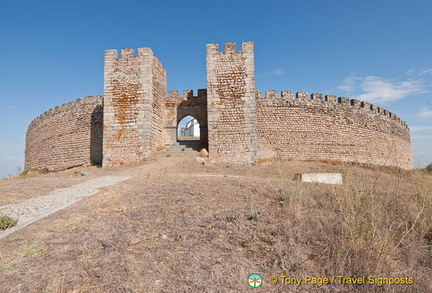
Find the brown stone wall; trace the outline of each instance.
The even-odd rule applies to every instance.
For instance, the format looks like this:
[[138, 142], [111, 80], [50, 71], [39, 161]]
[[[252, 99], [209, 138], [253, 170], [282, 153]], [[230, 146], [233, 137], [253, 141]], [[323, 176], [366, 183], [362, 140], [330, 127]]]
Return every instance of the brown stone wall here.
[[412, 158], [409, 129], [403, 121], [391, 112], [368, 103], [346, 98], [316, 94], [298, 93], [294, 99], [291, 91], [283, 91], [280, 98], [275, 91], [267, 91], [264, 98], [259, 92], [255, 92], [253, 42], [244, 42], [239, 52], [234, 43], [225, 44], [224, 52], [219, 52], [216, 44], [207, 44], [207, 90], [198, 90], [198, 95], [194, 96], [192, 90], [185, 90], [181, 98], [176, 91], [170, 91], [169, 97], [165, 98], [166, 88], [166, 75], [165, 70], [149, 48], [139, 48], [136, 57], [132, 49], [123, 49], [120, 58], [116, 50], [105, 50], [104, 96], [90, 97], [71, 102], [47, 111], [32, 122], [27, 130], [25, 168], [44, 167], [54, 170], [89, 164], [115, 165], [139, 161], [147, 157], [163, 145], [173, 145], [177, 139], [177, 125], [184, 116], [191, 115], [197, 119], [201, 128], [201, 141], [204, 145], [208, 142], [210, 158], [232, 163], [256, 163], [258, 158], [289, 157], [302, 160], [329, 159], [375, 165], [396, 166], [406, 169], [412, 169]]
[[376, 165], [396, 166], [406, 169], [412, 169], [412, 158], [409, 127], [395, 115], [386, 110], [367, 103], [342, 97], [337, 99], [333, 96], [327, 96], [323, 99], [322, 94], [312, 94], [310, 100], [307, 93], [298, 93], [294, 99], [291, 92], [282, 92], [282, 97], [277, 97], [275, 91], [267, 91], [266, 97], [261, 97], [260, 93], [257, 94], [258, 157], [262, 158], [279, 157], [290, 157], [301, 160], [322, 159], [330, 159]]
[[254, 76], [254, 67], [253, 42], [243, 42], [241, 51], [236, 51], [236, 47], [235, 43], [226, 43], [223, 52], [218, 52], [218, 44], [207, 44], [207, 70], [208, 122], [209, 146], [209, 155], [214, 158], [227, 162], [238, 163], [256, 163], [257, 157], [256, 114]]
[[162, 135], [163, 127], [162, 119], [166, 86], [166, 73], [162, 66], [154, 55], [150, 48], [138, 48], [138, 56], [134, 56], [134, 51], [130, 49], [123, 49], [119, 58], [116, 50], [105, 50], [104, 97], [104, 129], [103, 152], [103, 166], [116, 165], [133, 162], [146, 158], [158, 147], [163, 145], [163, 139]]
[[153, 96], [152, 105], [152, 131], [150, 143], [150, 149], [152, 152], [157, 150], [160, 147], [164, 145], [163, 132], [163, 118], [165, 105], [166, 93], [166, 74], [164, 69], [161, 64], [155, 56], [153, 56], [152, 65], [152, 92]]
[[92, 164], [101, 164], [102, 158], [102, 127], [103, 119], [102, 96], [94, 97], [91, 96], [84, 99], [80, 99], [56, 107], [47, 111], [33, 120], [28, 128], [26, 138], [25, 169], [40, 167], [45, 167], [51, 170], [57, 170], [64, 169], [76, 166]]

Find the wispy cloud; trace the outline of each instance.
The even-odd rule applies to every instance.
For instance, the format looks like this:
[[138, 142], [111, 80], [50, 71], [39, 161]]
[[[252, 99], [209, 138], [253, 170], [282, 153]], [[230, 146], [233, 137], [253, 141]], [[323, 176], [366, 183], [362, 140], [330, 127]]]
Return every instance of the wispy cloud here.
[[0, 143], [0, 149], [9, 149], [13, 147], [14, 145], [10, 143]]
[[357, 99], [373, 102], [378, 102], [385, 103], [400, 100], [412, 94], [419, 93], [423, 93], [427, 92], [426, 87], [423, 80], [410, 79], [398, 82], [376, 76], [371, 76], [361, 77], [352, 76], [345, 78], [344, 83], [337, 88], [353, 93], [354, 92], [358, 92]]
[[21, 109], [17, 106], [13, 105], [3, 105], [1, 106], [0, 107], [1, 108], [2, 108], [6, 110], [17, 110]]
[[412, 131], [419, 131], [432, 130], [432, 126], [411, 126], [410, 129]]
[[411, 139], [422, 140], [422, 139], [427, 140], [432, 139], [432, 135], [421, 135], [417, 136], [412, 136]]
[[280, 69], [276, 69], [276, 70], [265, 72], [259, 75], [260, 76], [278, 76], [283, 75], [285, 74], [284, 70]]
[[419, 72], [419, 75], [429, 74], [432, 75], [432, 69], [425, 69], [427, 70], [423, 70]]
[[22, 159], [23, 158], [19, 158], [10, 156], [0, 156], [0, 161], [21, 161]]
[[350, 76], [344, 79], [344, 84], [337, 87], [340, 89], [344, 90], [348, 92], [352, 92], [358, 90], [359, 86], [358, 87], [358, 82], [362, 80], [361, 78], [353, 76]]
[[271, 75], [280, 76], [278, 75], [283, 75], [284, 73], [285, 72], [281, 69], [277, 69], [273, 71], [269, 74]]
[[416, 116], [422, 119], [431, 119], [432, 117], [432, 110], [428, 110], [430, 109], [426, 107], [424, 108], [422, 108], [420, 112], [416, 114]]

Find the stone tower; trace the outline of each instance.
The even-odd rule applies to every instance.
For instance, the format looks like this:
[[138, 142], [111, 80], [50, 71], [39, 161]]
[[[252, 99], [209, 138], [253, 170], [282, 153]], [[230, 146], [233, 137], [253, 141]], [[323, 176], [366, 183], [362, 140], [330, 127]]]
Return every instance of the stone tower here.
[[218, 52], [218, 44], [207, 44], [207, 92], [209, 152], [210, 156], [226, 162], [235, 163], [257, 163], [256, 108], [255, 91], [254, 68], [254, 55], [253, 42], [243, 42], [241, 51], [237, 51], [235, 43], [225, 43], [224, 52]]
[[104, 119], [103, 142], [103, 166], [110, 166], [137, 161], [148, 157], [150, 153], [163, 145], [163, 117], [165, 101], [166, 83], [166, 72], [150, 48], [138, 48], [138, 56], [134, 56], [134, 51], [130, 49], [123, 49], [119, 58], [116, 50], [105, 50], [104, 86]]

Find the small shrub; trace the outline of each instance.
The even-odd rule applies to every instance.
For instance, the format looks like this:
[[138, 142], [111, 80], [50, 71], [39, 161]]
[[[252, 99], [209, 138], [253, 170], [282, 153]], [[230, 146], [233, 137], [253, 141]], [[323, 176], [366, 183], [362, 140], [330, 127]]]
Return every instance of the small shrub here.
[[41, 174], [46, 174], [50, 173], [49, 169], [47, 168], [42, 168], [38, 170], [38, 173]]
[[235, 224], [238, 223], [241, 217], [241, 214], [238, 212], [234, 211], [230, 213], [226, 216], [226, 219], [227, 221]]
[[258, 207], [252, 206], [250, 209], [246, 218], [249, 220], [257, 221], [263, 216], [264, 212], [263, 208], [262, 207]]
[[430, 163], [425, 169], [428, 173], [432, 174], [432, 163]]
[[38, 247], [34, 248], [30, 248], [25, 251], [23, 255], [25, 257], [30, 257], [35, 255], [43, 251], [43, 249]]
[[25, 176], [29, 174], [29, 171], [27, 170], [22, 171], [19, 175], [21, 176]]
[[10, 228], [16, 225], [18, 221], [19, 220], [10, 217], [6, 215], [2, 215], [1, 217], [0, 215], [0, 230], [5, 230]]

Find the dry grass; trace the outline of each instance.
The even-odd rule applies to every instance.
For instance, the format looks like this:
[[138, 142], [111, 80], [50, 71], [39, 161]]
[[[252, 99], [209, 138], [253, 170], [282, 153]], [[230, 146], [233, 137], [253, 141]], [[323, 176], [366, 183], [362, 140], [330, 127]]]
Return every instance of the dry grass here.
[[[132, 174], [133, 178], [70, 207], [5, 238], [0, 241], [0, 292], [244, 292], [250, 290], [245, 279], [251, 273], [261, 273], [265, 284], [256, 292], [428, 292], [432, 291], [430, 276], [432, 272], [432, 176], [422, 172], [364, 168], [340, 164], [328, 164], [320, 162], [274, 161], [263, 162], [258, 166], [204, 166], [189, 158], [161, 158], [138, 166], [108, 170], [119, 175]], [[380, 277], [412, 277], [415, 284], [386, 286], [367, 285], [296, 285], [269, 284], [268, 277], [277, 276], [303, 277], [307, 275], [318, 277], [344, 276], [349, 277], [375, 276]], [[294, 174], [303, 172], [343, 172], [345, 185], [339, 186], [300, 183], [292, 180]]]
[[1, 215], [0, 213], [0, 231], [8, 229], [16, 225], [18, 221], [19, 220], [10, 217], [6, 215]]

